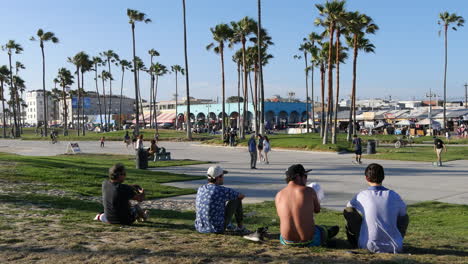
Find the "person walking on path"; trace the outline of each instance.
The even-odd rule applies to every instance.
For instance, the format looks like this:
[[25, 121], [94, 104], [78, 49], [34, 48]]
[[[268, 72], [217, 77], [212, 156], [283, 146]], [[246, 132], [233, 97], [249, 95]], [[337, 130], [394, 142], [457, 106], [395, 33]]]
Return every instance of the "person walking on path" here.
[[[222, 186], [224, 183], [224, 175], [229, 173], [219, 166], [211, 166], [207, 171], [208, 183], [198, 188], [196, 199], [196, 210], [195, 229], [201, 233], [216, 233], [220, 234], [224, 233], [226, 229], [232, 229], [238, 233], [244, 234], [249, 232], [243, 224], [243, 214], [242, 201], [245, 197], [245, 195], [233, 189]], [[235, 216], [237, 227], [233, 228], [230, 224], [233, 216]]]
[[257, 156], [257, 147], [255, 139], [255, 135], [251, 135], [251, 136], [248, 142], [248, 148], [250, 155], [250, 168], [253, 169], [258, 169], [256, 168]]
[[434, 151], [436, 152], [437, 158], [437, 166], [442, 166], [442, 157], [441, 159], [442, 150], [444, 150], [446, 154], [447, 150], [445, 143], [439, 138], [435, 137], [434, 138]]
[[268, 155], [269, 151], [270, 153], [271, 148], [270, 143], [268, 138], [269, 137], [265, 135], [263, 140], [263, 144], [264, 158], [266, 164], [269, 164]]
[[127, 130], [126, 133], [124, 137], [124, 144], [125, 142], [127, 149], [130, 144], [130, 138], [129, 133]]
[[263, 139], [262, 135], [259, 134], [258, 137], [258, 143], [257, 147], [258, 153], [258, 162], [262, 162], [264, 159], [263, 154], [262, 154], [264, 146], [263, 145]]
[[327, 242], [339, 232], [339, 226], [328, 227], [316, 225], [314, 219], [314, 215], [319, 213], [321, 209], [317, 195], [313, 188], [306, 186], [307, 178], [309, 170], [305, 170], [302, 164], [296, 164], [289, 167], [286, 173], [286, 178], [287, 186], [277, 193], [275, 199], [275, 203], [280, 222], [280, 243], [284, 245], [302, 247], [309, 247], [326, 245]]
[[398, 253], [402, 252], [403, 246], [403, 240], [409, 223], [409, 219], [406, 209], [406, 205], [397, 193], [382, 186], [384, 178], [384, 170], [382, 166], [373, 162], [365, 169], [365, 175], [369, 188], [359, 193], [349, 202], [343, 212], [344, 217], [346, 221], [346, 232], [348, 240], [353, 247], [363, 248], [375, 253]]
[[100, 142], [100, 147], [103, 148], [104, 148], [105, 142], [105, 137], [103, 137], [105, 136], [101, 137]]
[[361, 164], [362, 164], [361, 160], [362, 152], [362, 143], [361, 138], [359, 138], [356, 134], [354, 135], [353, 136], [353, 142], [352, 142], [354, 146], [355, 153], [355, 157], [356, 163]]
[[143, 134], [141, 134], [138, 136], [138, 140], [136, 141], [136, 145], [135, 149], [137, 150], [144, 149], [143, 140]]
[[231, 130], [229, 134], [229, 138], [230, 146], [233, 147], [235, 146], [236, 142], [236, 141], [237, 134], [234, 128], [231, 128]]

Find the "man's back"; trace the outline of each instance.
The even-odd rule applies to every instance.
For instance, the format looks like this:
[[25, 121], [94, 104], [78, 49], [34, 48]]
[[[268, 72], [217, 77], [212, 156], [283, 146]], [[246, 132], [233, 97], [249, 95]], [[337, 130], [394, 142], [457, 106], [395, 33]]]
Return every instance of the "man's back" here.
[[129, 200], [133, 198], [136, 192], [128, 185], [107, 180], [105, 180], [102, 184], [103, 203], [105, 214], [109, 222], [115, 224], [131, 224], [130, 207]]
[[361, 213], [363, 220], [360, 231], [358, 244], [359, 248], [366, 248], [373, 252], [385, 252], [394, 253], [402, 251], [403, 239], [402, 235], [398, 229], [397, 223], [398, 217], [406, 215], [406, 205], [397, 193], [382, 186], [373, 186], [368, 189], [359, 193], [348, 203], [348, 207], [353, 207]]
[[315, 192], [312, 188], [291, 183], [276, 195], [275, 202], [277, 210], [277, 213], [280, 219], [280, 231], [283, 238], [287, 240], [299, 242], [312, 240], [314, 236], [315, 225], [314, 220], [314, 213], [317, 213], [321, 210]]

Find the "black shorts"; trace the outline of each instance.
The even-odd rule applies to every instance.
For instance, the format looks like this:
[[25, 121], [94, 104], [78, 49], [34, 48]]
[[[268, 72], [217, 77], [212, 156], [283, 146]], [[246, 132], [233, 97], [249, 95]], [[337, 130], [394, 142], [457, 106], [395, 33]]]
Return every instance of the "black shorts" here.
[[356, 151], [355, 149], [355, 154], [358, 155], [362, 155], [362, 149], [357, 149]]

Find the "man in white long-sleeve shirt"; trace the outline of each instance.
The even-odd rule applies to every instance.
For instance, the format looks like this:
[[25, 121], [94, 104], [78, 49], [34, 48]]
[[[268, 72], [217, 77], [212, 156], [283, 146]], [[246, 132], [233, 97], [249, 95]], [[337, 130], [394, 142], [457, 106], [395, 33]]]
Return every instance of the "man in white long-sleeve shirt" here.
[[377, 253], [398, 253], [402, 252], [403, 244], [403, 239], [405, 235], [409, 221], [409, 218], [406, 211], [406, 205], [397, 193], [382, 186], [384, 178], [384, 170], [381, 165], [374, 163], [368, 166], [365, 171], [366, 180], [369, 185], [368, 189], [360, 192], [349, 202], [343, 213], [346, 220], [346, 231], [348, 239], [352, 246], [367, 249], [372, 252]]

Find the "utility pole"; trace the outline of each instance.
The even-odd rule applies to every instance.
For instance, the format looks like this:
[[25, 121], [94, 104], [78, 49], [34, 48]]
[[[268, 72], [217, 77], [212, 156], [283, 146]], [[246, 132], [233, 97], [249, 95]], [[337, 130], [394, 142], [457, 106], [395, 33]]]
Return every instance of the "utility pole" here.
[[426, 93], [426, 97], [429, 97], [429, 114], [428, 112], [429, 126], [430, 136], [433, 136], [432, 123], [432, 97], [435, 97], [436, 95], [432, 93], [431, 89], [430, 88], [429, 93]]
[[464, 103], [465, 108], [467, 108], [468, 110], [468, 85], [466, 82], [464, 86], [465, 88], [465, 105]]

